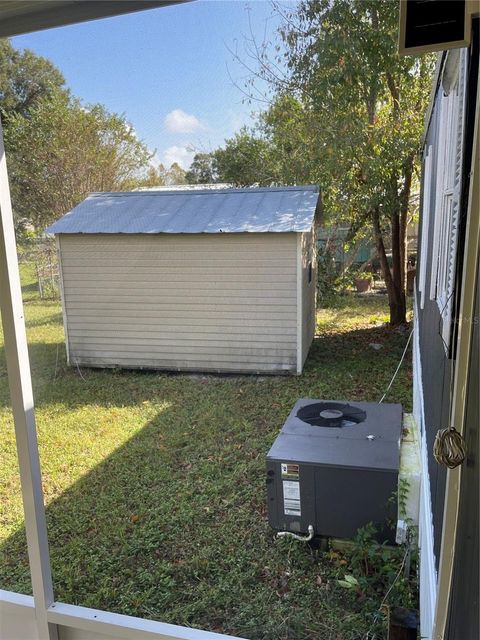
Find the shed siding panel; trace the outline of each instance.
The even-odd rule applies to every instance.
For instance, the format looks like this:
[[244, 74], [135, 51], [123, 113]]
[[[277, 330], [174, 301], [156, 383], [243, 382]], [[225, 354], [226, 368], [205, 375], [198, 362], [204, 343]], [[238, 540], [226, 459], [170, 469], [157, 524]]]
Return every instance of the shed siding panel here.
[[177, 370], [230, 371], [295, 371], [296, 364], [296, 233], [277, 234], [187, 235], [79, 235], [61, 234], [59, 244], [64, 286], [64, 300], [67, 322], [69, 351], [72, 364], [155, 368]]
[[314, 230], [311, 232], [302, 234], [302, 286], [303, 290], [302, 301], [302, 367], [305, 362], [315, 333], [316, 313], [316, 290], [317, 274], [316, 243]]

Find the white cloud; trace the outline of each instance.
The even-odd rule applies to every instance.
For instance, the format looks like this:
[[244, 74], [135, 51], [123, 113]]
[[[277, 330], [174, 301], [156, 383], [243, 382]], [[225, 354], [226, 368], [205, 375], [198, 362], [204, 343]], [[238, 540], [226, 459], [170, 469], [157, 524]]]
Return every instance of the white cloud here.
[[167, 169], [175, 162], [185, 169], [189, 168], [194, 156], [195, 152], [190, 150], [184, 146], [173, 145], [165, 150], [163, 154], [163, 163]]
[[193, 114], [189, 114], [180, 109], [176, 109], [167, 114], [164, 120], [166, 128], [171, 132], [176, 133], [190, 133], [203, 128], [201, 123]]

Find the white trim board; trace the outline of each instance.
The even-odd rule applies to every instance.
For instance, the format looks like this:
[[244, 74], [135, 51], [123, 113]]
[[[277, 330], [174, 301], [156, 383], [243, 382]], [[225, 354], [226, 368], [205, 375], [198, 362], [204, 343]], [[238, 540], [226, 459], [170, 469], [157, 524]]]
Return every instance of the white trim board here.
[[[434, 544], [433, 523], [426, 437], [425, 428], [423, 385], [417, 316], [415, 315], [413, 350], [413, 411], [416, 424], [419, 431], [422, 477], [420, 495], [419, 538], [420, 572], [420, 627], [422, 640], [431, 640], [432, 636], [437, 595], [437, 574], [435, 566]], [[418, 301], [415, 295], [415, 310], [418, 310]]]
[[431, 145], [428, 145], [424, 157], [424, 174], [422, 200], [421, 221], [421, 239], [420, 260], [418, 282], [418, 288], [421, 295], [420, 300], [420, 308], [424, 309], [426, 284], [426, 271], [427, 265], [428, 245], [430, 222], [431, 200], [432, 158], [433, 153]]
[[302, 373], [303, 365], [302, 340], [303, 308], [303, 256], [302, 252], [303, 238], [303, 233], [296, 233], [297, 269], [297, 290], [296, 294], [297, 314], [297, 359], [296, 372], [298, 376]]
[[0, 306], [4, 335], [7, 371], [15, 430], [15, 435], [23, 504], [31, 580], [35, 601], [35, 615], [39, 640], [57, 640], [57, 633], [55, 627], [47, 621], [46, 610], [54, 600], [51, 573], [36, 427], [33, 393], [25, 327], [24, 314], [7, 169], [2, 129], [0, 121]]
[[[55, 602], [47, 610], [48, 621], [58, 626], [60, 640], [96, 640], [100, 638], [111, 638], [129, 640], [243, 640], [232, 636], [139, 618], [73, 605]], [[36, 640], [40, 637], [34, 632], [34, 597], [0, 590], [0, 639], [5, 640]], [[11, 636], [11, 629], [17, 629], [19, 635]]]

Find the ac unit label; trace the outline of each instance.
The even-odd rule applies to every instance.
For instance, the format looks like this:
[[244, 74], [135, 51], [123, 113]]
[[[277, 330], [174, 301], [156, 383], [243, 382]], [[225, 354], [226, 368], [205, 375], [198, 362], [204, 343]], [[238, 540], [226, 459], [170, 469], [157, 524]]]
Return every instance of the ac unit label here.
[[284, 511], [285, 515], [294, 516], [301, 516], [300, 486], [300, 483], [297, 481], [283, 480], [283, 491]]
[[282, 478], [286, 478], [297, 479], [299, 478], [299, 464], [285, 463], [281, 463], [281, 472]]

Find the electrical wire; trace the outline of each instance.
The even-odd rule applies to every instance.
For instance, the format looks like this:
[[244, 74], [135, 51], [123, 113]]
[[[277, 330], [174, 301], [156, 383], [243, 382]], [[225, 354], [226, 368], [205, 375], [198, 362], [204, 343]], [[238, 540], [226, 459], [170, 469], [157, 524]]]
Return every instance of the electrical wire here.
[[387, 388], [385, 392], [377, 404], [381, 404], [384, 400], [388, 393], [398, 373], [402, 364], [408, 349], [414, 330], [413, 328], [412, 328], [403, 352], [399, 363]]
[[433, 454], [437, 463], [447, 466], [449, 469], [453, 469], [460, 465], [466, 458], [466, 449], [464, 437], [453, 427], [447, 429], [439, 430], [436, 435], [433, 447]]
[[75, 358], [74, 361], [79, 375], [82, 380], [85, 381], [87, 381], [82, 373], [77, 360]]

